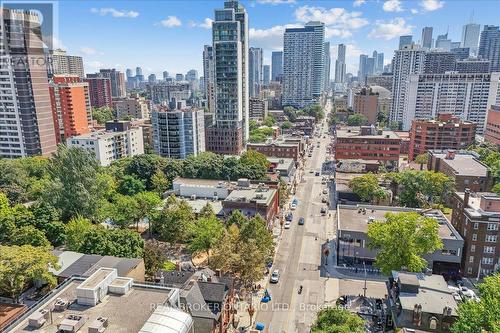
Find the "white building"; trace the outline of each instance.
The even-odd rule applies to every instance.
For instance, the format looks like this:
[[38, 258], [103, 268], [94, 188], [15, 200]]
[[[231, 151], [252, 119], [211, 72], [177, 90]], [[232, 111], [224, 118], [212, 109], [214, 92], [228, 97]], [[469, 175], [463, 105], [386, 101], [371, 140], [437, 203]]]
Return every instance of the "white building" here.
[[479, 40], [480, 32], [480, 24], [470, 23], [463, 26], [461, 42], [461, 48], [469, 48], [469, 54], [476, 56], [478, 51]]
[[335, 63], [335, 83], [345, 83], [346, 66], [345, 62], [346, 48], [345, 44], [339, 44], [338, 47], [338, 52], [337, 59]]
[[129, 117], [136, 119], [142, 119], [149, 118], [149, 105], [147, 100], [143, 97], [137, 95], [129, 97], [116, 101], [115, 105], [118, 119], [125, 119]]
[[152, 114], [153, 140], [154, 151], [160, 156], [178, 159], [184, 159], [191, 155], [197, 155], [205, 150], [205, 141], [204, 112], [202, 109], [191, 109], [162, 111], [154, 111]]
[[[393, 67], [392, 99], [392, 104], [390, 117], [389, 121], [399, 123], [403, 122], [405, 113], [407, 113], [408, 99], [408, 86], [410, 74], [419, 74], [423, 72], [426, 50], [417, 45], [413, 44], [404, 46], [400, 49], [395, 51], [392, 63]], [[409, 127], [405, 129], [409, 131]]]
[[81, 78], [85, 78], [84, 74], [83, 61], [82, 57], [78, 56], [68, 55], [66, 51], [61, 49], [57, 49], [52, 51], [50, 55], [51, 61], [49, 61], [49, 67], [51, 67], [51, 74], [65, 74], [76, 75]]
[[324, 75], [325, 71], [324, 64], [324, 39], [325, 27], [323, 23], [315, 21], [306, 23], [305, 28], [286, 28], [284, 35], [284, 56], [283, 79], [283, 98], [282, 102], [283, 106], [292, 106], [300, 108], [313, 104], [320, 97], [324, 83]]
[[487, 112], [489, 107], [500, 102], [499, 88], [500, 82], [500, 73], [467, 73], [449, 72], [444, 74], [432, 74], [410, 75], [408, 87], [408, 95], [406, 112], [403, 115], [403, 130], [410, 130], [412, 119], [428, 119], [435, 118], [438, 113], [450, 113], [461, 118], [463, 120], [468, 120], [477, 124], [476, 133], [483, 134], [485, 126]]
[[123, 131], [110, 131], [102, 130], [78, 136], [71, 137], [67, 141], [67, 145], [70, 146], [81, 147], [94, 154], [96, 158], [102, 166], [109, 166], [112, 162], [121, 158], [144, 154], [143, 132], [141, 127], [131, 127]]

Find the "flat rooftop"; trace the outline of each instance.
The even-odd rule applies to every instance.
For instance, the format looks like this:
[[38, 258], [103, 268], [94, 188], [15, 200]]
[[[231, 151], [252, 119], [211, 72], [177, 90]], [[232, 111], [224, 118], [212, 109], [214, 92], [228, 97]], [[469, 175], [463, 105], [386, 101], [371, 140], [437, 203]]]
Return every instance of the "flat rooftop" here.
[[77, 297], [76, 292], [76, 288], [84, 282], [74, 279], [64, 283], [62, 288], [53, 294], [48, 301], [41, 305], [38, 309], [45, 309], [56, 301], [57, 297], [73, 302], [66, 310], [59, 312], [53, 310], [52, 315], [53, 323], [49, 320], [38, 330], [28, 327], [28, 318], [26, 318], [9, 331], [15, 333], [36, 331], [47, 333], [58, 333], [57, 327], [65, 317], [71, 314], [83, 316], [86, 320], [84, 325], [80, 328], [79, 332], [88, 332], [88, 327], [93, 321], [99, 317], [107, 317], [109, 325], [105, 332], [122, 333], [134, 333], [138, 332], [154, 311], [155, 306], [164, 304], [171, 296], [173, 289], [166, 288], [158, 286], [153, 288], [148, 286], [135, 284], [127, 294], [123, 295], [118, 295], [109, 293], [104, 297], [103, 301], [95, 306], [89, 306], [79, 305], [76, 301]]
[[[413, 208], [367, 205], [359, 205], [355, 206], [351, 205], [338, 205], [338, 212], [339, 230], [367, 233], [369, 224], [373, 221], [385, 221], [385, 217], [387, 213], [412, 212], [420, 213], [423, 210]], [[461, 240], [461, 237], [448, 220], [439, 210], [432, 210], [424, 212], [424, 216], [436, 218], [439, 224], [438, 232], [441, 239], [454, 239]]]
[[199, 179], [201, 178], [196, 179], [177, 177], [173, 180], [173, 183], [181, 185], [198, 186], [211, 186], [216, 187], [220, 185], [224, 187], [228, 187], [232, 184], [224, 180], [204, 179]]
[[464, 176], [475, 176], [486, 177], [488, 173], [489, 168], [478, 160], [473, 154], [460, 153], [456, 153], [454, 159], [446, 159], [446, 152], [440, 153], [432, 151], [434, 157], [441, 159], [441, 163], [445, 163], [454, 170], [457, 175]]
[[[492, 211], [486, 211], [481, 208], [481, 198], [483, 197], [487, 199], [500, 200], [500, 197], [496, 193], [488, 192], [476, 192], [470, 194], [468, 203], [468, 207], [465, 208], [469, 215], [473, 217], [480, 217], [484, 215], [491, 216], [500, 217], [500, 212]], [[465, 194], [464, 192], [455, 192], [463, 201]]]
[[246, 188], [234, 190], [226, 197], [225, 202], [255, 202], [261, 204], [269, 205], [276, 192], [276, 189], [264, 188]]
[[422, 304], [422, 312], [437, 314], [442, 314], [445, 306], [452, 308], [452, 315], [457, 317], [457, 304], [452, 294], [452, 290], [449, 289], [447, 284], [442, 275], [426, 275], [422, 273], [409, 273], [393, 272], [393, 278], [397, 281], [399, 276], [406, 277], [411, 276], [416, 278], [418, 285], [418, 293], [406, 292], [400, 292], [399, 297], [401, 303], [401, 307], [406, 310], [413, 311], [415, 304]]
[[400, 137], [393, 131], [388, 131], [384, 130], [383, 129], [382, 134], [378, 134], [379, 133], [377, 130], [377, 134], [370, 135], [361, 135], [361, 129], [358, 127], [347, 127], [345, 128], [337, 129], [336, 134], [337, 132], [337, 138], [355, 138], [378, 139], [400, 139]]
[[[186, 203], [192, 208], [195, 214], [199, 214], [204, 207], [208, 204], [211, 206], [216, 216], [217, 215], [222, 215], [223, 213], [222, 201], [221, 200], [217, 200], [199, 199], [192, 200], [186, 199]], [[167, 199], [163, 200], [166, 201]]]

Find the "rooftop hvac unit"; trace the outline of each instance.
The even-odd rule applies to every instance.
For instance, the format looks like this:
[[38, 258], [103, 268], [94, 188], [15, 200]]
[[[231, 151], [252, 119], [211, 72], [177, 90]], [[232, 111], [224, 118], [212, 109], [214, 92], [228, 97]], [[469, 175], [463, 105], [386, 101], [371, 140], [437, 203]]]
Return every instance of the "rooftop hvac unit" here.
[[111, 293], [120, 295], [124, 295], [129, 292], [131, 288], [133, 283], [133, 279], [132, 278], [124, 277], [119, 277], [110, 283], [108, 287], [108, 291]]
[[108, 326], [109, 322], [107, 317], [99, 317], [93, 321], [89, 326], [88, 329], [88, 333], [101, 333], [105, 331]]
[[104, 298], [108, 292], [108, 288], [111, 283], [117, 278], [117, 270], [113, 268], [107, 268], [101, 267], [83, 282], [76, 289], [77, 300], [78, 304], [83, 305], [87, 305], [94, 306], [100, 302]]
[[28, 327], [33, 328], [37, 329], [43, 326], [44, 324], [48, 319], [50, 315], [50, 311], [47, 309], [43, 309], [36, 311], [28, 317]]
[[82, 316], [74, 314], [70, 314], [65, 318], [64, 318], [58, 326], [58, 328], [59, 332], [64, 333], [72, 333], [76, 332], [83, 326], [85, 322], [85, 318]]
[[54, 311], [61, 312], [68, 308], [69, 304], [69, 301], [65, 299], [59, 298], [57, 298], [55, 303], [54, 304]]

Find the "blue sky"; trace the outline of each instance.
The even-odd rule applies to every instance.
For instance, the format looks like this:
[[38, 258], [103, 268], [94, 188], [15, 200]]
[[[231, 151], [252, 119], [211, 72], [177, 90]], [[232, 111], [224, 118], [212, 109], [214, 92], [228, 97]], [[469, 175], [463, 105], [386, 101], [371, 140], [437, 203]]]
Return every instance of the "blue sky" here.
[[[160, 74], [164, 70], [174, 73], [184, 73], [193, 68], [201, 73], [203, 44], [211, 44], [210, 20], [215, 9], [223, 6], [223, 0], [169, 0], [161, 1], [59, 1], [59, 42], [69, 53], [83, 56], [87, 73], [106, 67], [115, 67], [122, 70], [141, 66], [146, 74], [153, 73]], [[242, 0], [249, 14], [250, 46], [264, 47], [265, 64], [269, 64], [271, 51], [281, 49], [284, 27], [300, 25], [312, 19], [321, 20], [327, 24], [326, 36], [331, 43], [332, 64], [336, 57], [336, 45], [341, 42], [347, 45], [347, 67], [350, 72], [356, 71], [360, 53], [370, 54], [375, 50], [385, 53], [386, 64], [389, 60], [398, 44], [398, 35], [413, 34], [415, 41], [420, 40], [422, 26], [434, 26], [434, 35], [445, 33], [449, 26], [449, 35], [453, 41], [459, 41], [463, 25], [469, 21], [473, 9], [475, 22], [481, 24], [499, 24], [500, 1], [494, 0], [416, 0], [412, 1], [392, 0], [309, 1], [303, 0]]]

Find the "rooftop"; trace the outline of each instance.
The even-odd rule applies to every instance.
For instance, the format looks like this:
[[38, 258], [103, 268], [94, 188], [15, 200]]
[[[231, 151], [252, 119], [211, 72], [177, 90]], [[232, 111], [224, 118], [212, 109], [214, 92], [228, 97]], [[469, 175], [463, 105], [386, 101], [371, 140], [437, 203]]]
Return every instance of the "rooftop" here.
[[337, 130], [337, 138], [351, 138], [355, 137], [355, 138], [378, 139], [400, 139], [400, 137], [393, 131], [381, 130], [377, 130], [375, 134], [361, 135], [361, 127], [353, 126], [355, 127], [344, 127]]
[[409, 281], [417, 284], [418, 288], [417, 292], [404, 291], [406, 292], [400, 291], [399, 298], [402, 309], [406, 310], [413, 311], [415, 304], [420, 304], [422, 307], [422, 312], [437, 314], [442, 314], [445, 307], [450, 307], [452, 310], [452, 316], [457, 316], [457, 304], [443, 276], [439, 275], [428, 275], [421, 273], [405, 273], [393, 271], [392, 276], [396, 282], [399, 279], [403, 281]]
[[192, 200], [186, 200], [186, 202], [192, 209], [195, 214], [199, 214], [204, 207], [208, 204], [211, 206], [216, 216], [217, 215], [223, 215], [223, 212], [222, 201], [220, 200], [196, 199]]
[[387, 213], [409, 212], [415, 212], [423, 214], [427, 217], [431, 217], [436, 218], [439, 224], [438, 232], [441, 239], [454, 239], [461, 240], [461, 237], [448, 220], [439, 210], [430, 210], [424, 211], [420, 209], [400, 207], [367, 205], [338, 205], [338, 212], [339, 230], [346, 230], [367, 233], [369, 224], [374, 221], [385, 221], [385, 217]]
[[464, 176], [474, 176], [487, 177], [489, 169], [486, 165], [482, 163], [477, 159], [476, 155], [470, 152], [456, 152], [453, 159], [446, 159], [447, 153], [446, 151], [431, 151], [432, 155], [439, 159], [453, 169], [457, 175]]
[[247, 203], [254, 202], [260, 204], [269, 205], [276, 192], [276, 189], [264, 188], [243, 188], [241, 189], [237, 189], [232, 191], [224, 201], [227, 202], [249, 202]]
[[[480, 217], [483, 215], [491, 216], [500, 217], [500, 212], [493, 210], [485, 210], [480, 201], [484, 200], [492, 202], [496, 202], [500, 201], [500, 197], [496, 193], [488, 192], [476, 192], [470, 194], [468, 202], [468, 207], [466, 207], [466, 210], [469, 215], [473, 217]], [[465, 194], [464, 192], [455, 192], [463, 201]], [[498, 207], [498, 204], [494, 206]]]

